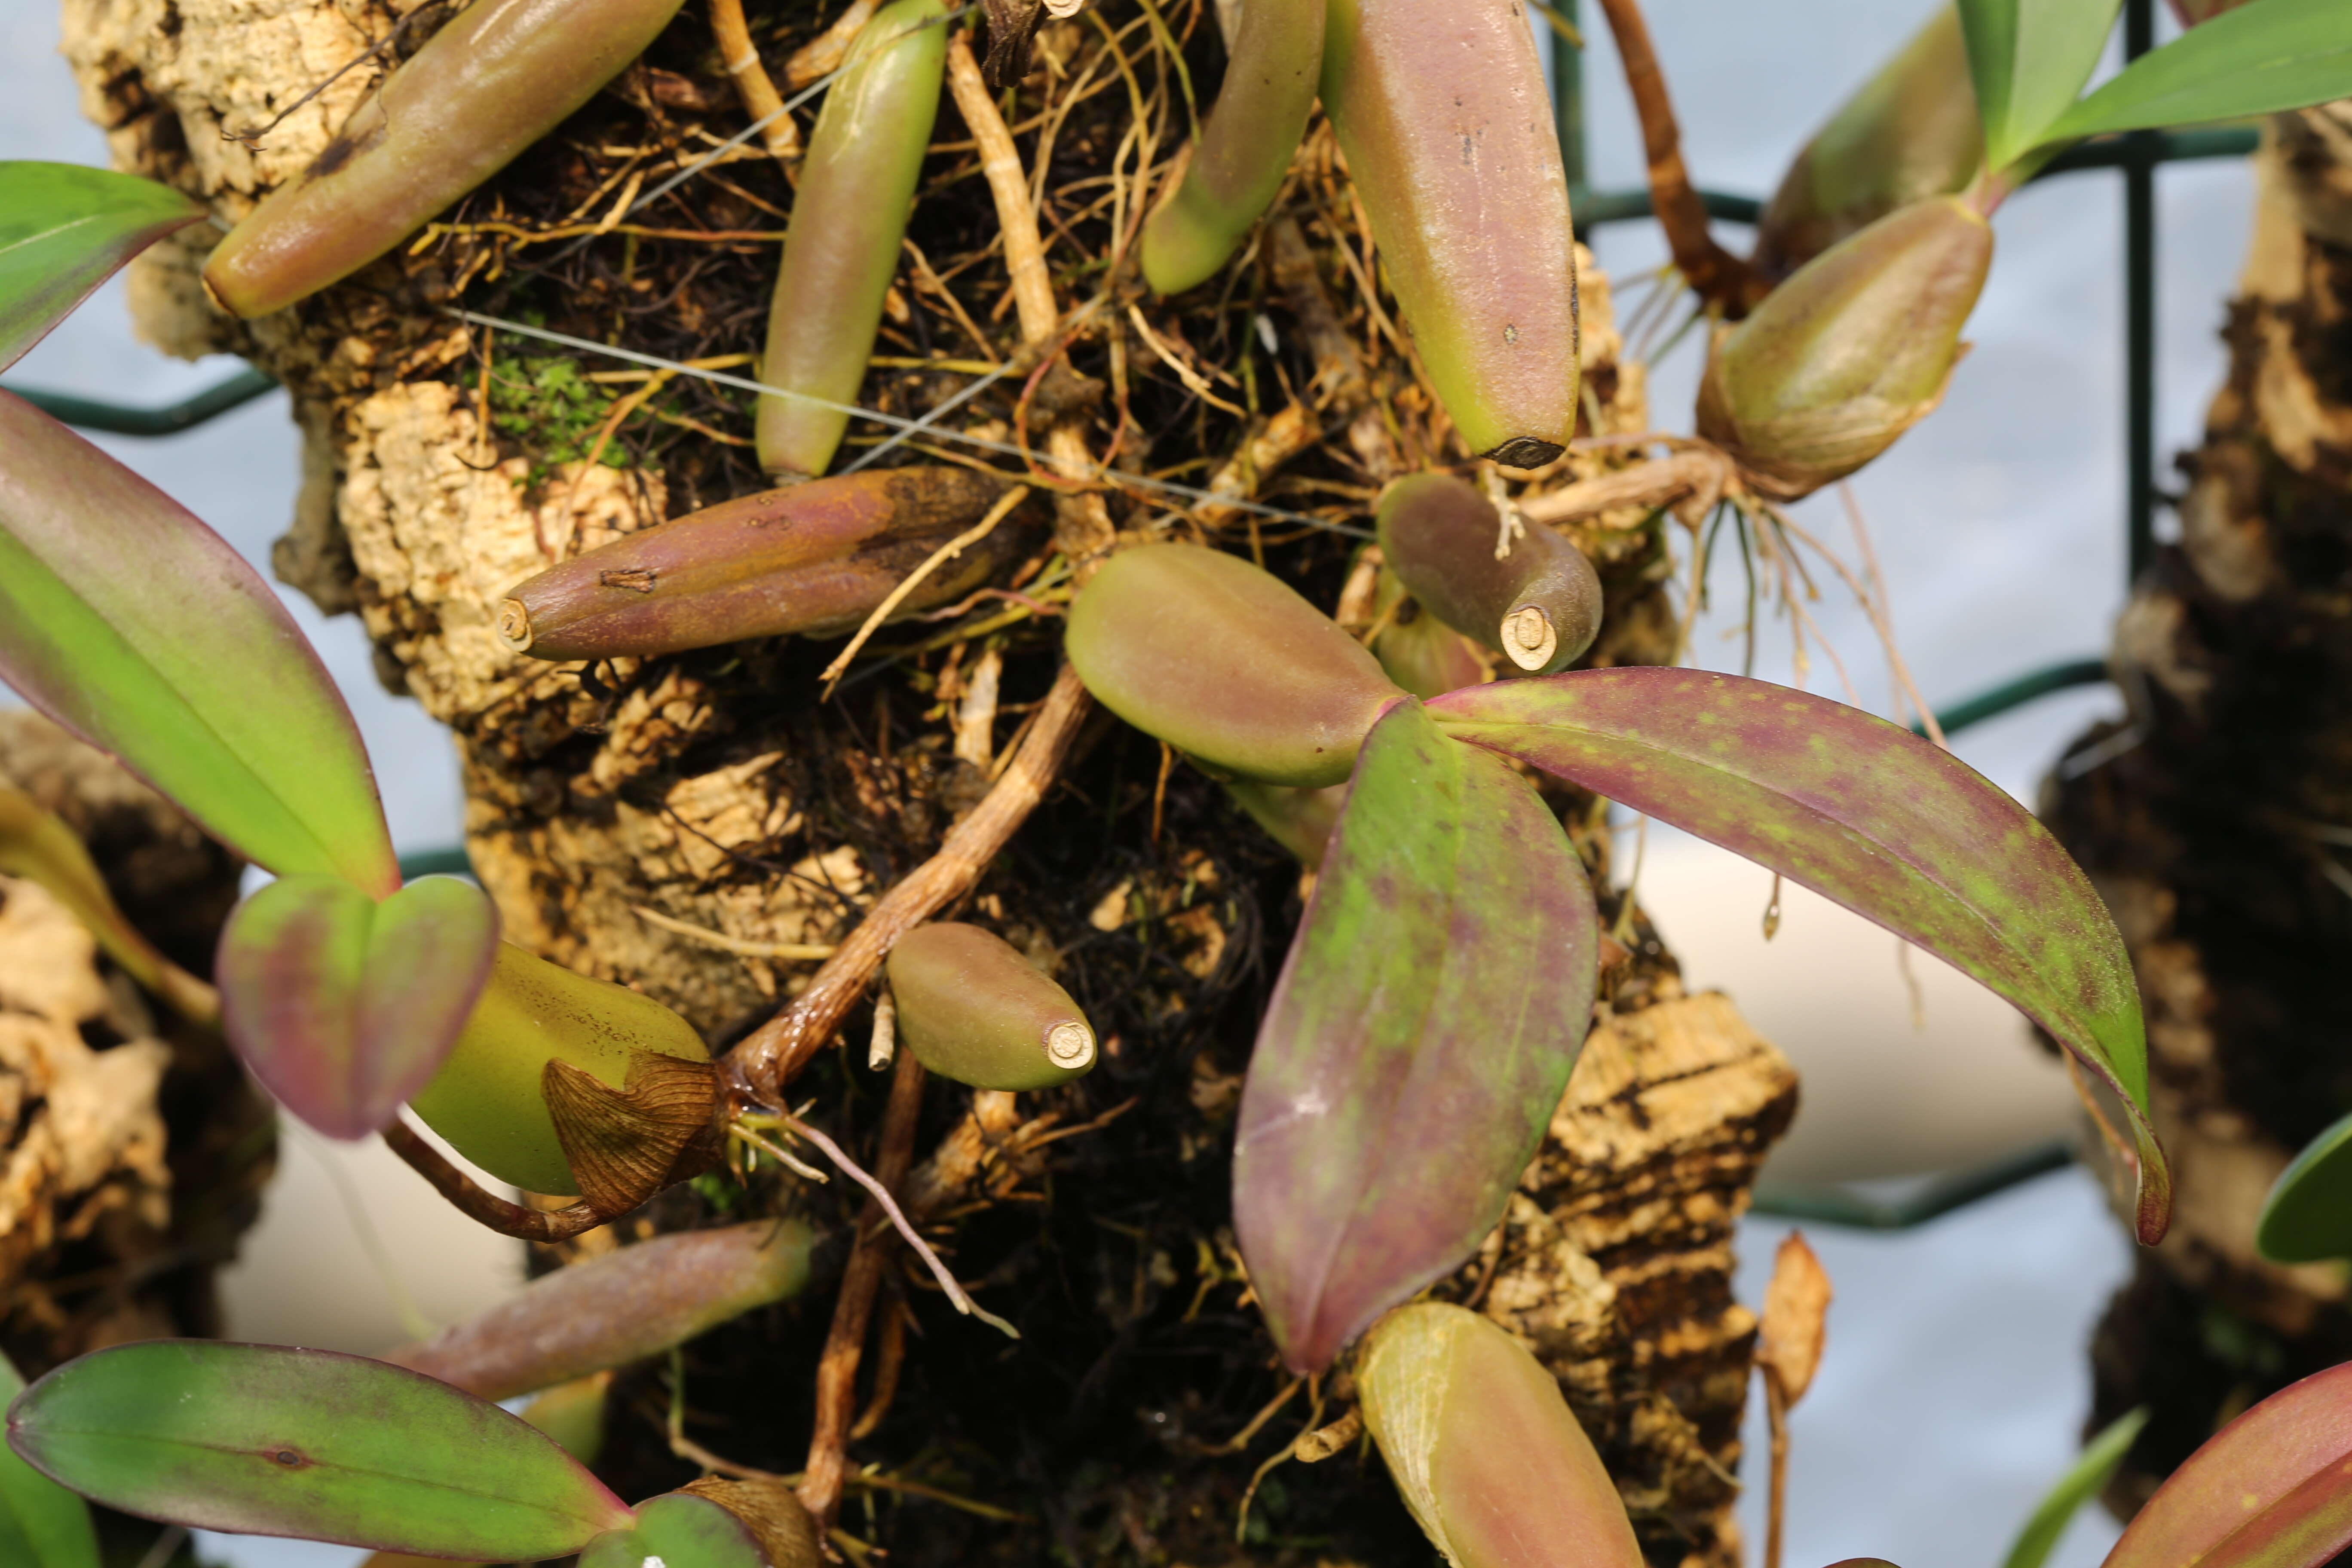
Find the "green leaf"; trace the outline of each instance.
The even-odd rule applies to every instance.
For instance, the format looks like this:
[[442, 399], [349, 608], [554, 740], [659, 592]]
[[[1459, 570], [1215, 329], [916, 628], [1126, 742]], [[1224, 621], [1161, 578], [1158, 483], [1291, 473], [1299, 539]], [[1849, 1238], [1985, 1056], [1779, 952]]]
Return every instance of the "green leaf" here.
[[115, 755], [228, 846], [277, 873], [337, 875], [380, 897], [398, 890], [400, 877], [362, 745], [339, 692], [276, 595], [223, 539], [155, 488], [24, 401], [0, 392], [0, 678], [74, 733]]
[[1962, 969], [2020, 1008], [2123, 1099], [2132, 1122], [2139, 1173], [2138, 1236], [2153, 1246], [2169, 1222], [2170, 1174], [2148, 1124], [2146, 1045], [2135, 978], [2119, 933], [2086, 877], [2031, 813], [1954, 757], [1905, 730], [1852, 708], [1767, 682], [1685, 668], [1627, 668], [1528, 678], [1454, 693], [1429, 705], [1446, 732], [1515, 757], [1743, 855], [1838, 902]]
[[1962, 24], [1984, 134], [1986, 168], [2000, 171], [2047, 138], [2047, 128], [2069, 110], [2097, 62], [2120, 5], [2120, 0], [1958, 0]]
[[469, 883], [444, 876], [422, 879], [381, 902], [331, 876], [282, 877], [241, 903], [224, 930], [216, 963], [225, 1030], [255, 1076], [288, 1110], [329, 1136], [358, 1140], [382, 1129], [432, 1079], [455, 1046], [488, 979], [498, 943], [498, 915], [485, 893]]
[[634, 1514], [550, 1438], [503, 1410], [422, 1375], [365, 1358], [287, 1347], [158, 1340], [105, 1350], [65, 1364], [34, 1384], [8, 1412], [8, 1440], [16, 1451], [47, 1476], [110, 1508], [165, 1521], [231, 1532], [289, 1536], [386, 1551], [503, 1563], [561, 1557], [633, 1521]]
[[668, 1493], [639, 1504], [635, 1527], [599, 1536], [581, 1553], [577, 1568], [640, 1568], [656, 1559], [668, 1568], [769, 1568], [768, 1560], [752, 1531], [731, 1512], [716, 1503], [687, 1493]]
[[1393, 706], [1366, 739], [1314, 892], [1262, 1025], [1244, 1089], [1234, 1164], [1234, 1224], [1257, 1300], [1289, 1364], [1302, 1373], [1320, 1372], [1373, 1319], [1464, 1260], [1493, 1226], [1548, 1126], [1591, 1023], [1598, 931], [1591, 887], [1574, 847], [1531, 785], [1496, 758], [1447, 740], [1417, 702]]
[[2084, 1502], [2100, 1493], [2148, 1419], [2149, 1410], [2141, 1406], [2112, 1423], [2090, 1441], [2074, 1462], [2036, 1506], [2008, 1553], [2003, 1568], [2042, 1568], [2064, 1531]]
[[[100, 1568], [100, 1559], [94, 1528], [86, 1503], [72, 1492], [39, 1473], [9, 1449], [0, 1447], [0, 1563], [33, 1568]], [[0, 1411], [24, 1389], [23, 1380], [5, 1355], [0, 1355]]]
[[157, 238], [205, 217], [205, 209], [188, 197], [155, 182], [93, 168], [42, 162], [0, 162], [0, 371], [14, 363], [110, 276]]
[[2352, 96], [2352, 7], [2340, 0], [2257, 0], [2204, 22], [2170, 43], [2143, 57], [2032, 137], [2043, 144], [2126, 131], [2242, 118], [2299, 108]]
[[2323, 1371], [2270, 1396], [2229, 1424], [2181, 1464], [2135, 1516], [2105, 1561], [2104, 1568], [2319, 1568], [2352, 1542], [2352, 1363]]
[[2328, 1127], [2302, 1150], [2273, 1185], [2258, 1222], [2255, 1245], [2262, 1255], [2273, 1261], [2294, 1264], [2352, 1258], [2352, 1115]]

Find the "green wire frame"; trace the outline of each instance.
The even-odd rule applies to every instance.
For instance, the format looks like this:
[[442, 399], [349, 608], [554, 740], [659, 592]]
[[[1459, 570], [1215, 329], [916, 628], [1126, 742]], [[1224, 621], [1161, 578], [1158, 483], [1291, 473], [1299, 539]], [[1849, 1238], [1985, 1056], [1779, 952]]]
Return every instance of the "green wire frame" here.
[[[2050, 162], [2036, 180], [2095, 170], [2120, 170], [2125, 178], [2127, 556], [2129, 577], [2136, 580], [2154, 555], [2154, 513], [2159, 496], [2155, 472], [2155, 169], [2166, 163], [2247, 156], [2259, 143], [2256, 131], [2234, 127], [2130, 133], [2077, 146]], [[1843, 1187], [1759, 1186], [1753, 1213], [1866, 1229], [1895, 1230], [1914, 1227], [2067, 1164], [2074, 1158], [2067, 1144], [2053, 1143], [2032, 1148], [1977, 1169], [1939, 1178], [1903, 1201], [1877, 1201]], [[124, 405], [20, 386], [8, 389], [68, 424], [115, 434], [158, 437], [182, 434], [265, 395], [278, 385], [267, 374], [251, 367], [174, 404], [155, 407]], [[1555, 36], [1551, 53], [1556, 122], [1578, 222], [1587, 229], [1653, 216], [1649, 190], [1595, 191], [1587, 186], [1581, 53]], [[2055, 692], [2106, 680], [2104, 662], [2078, 658], [2032, 671], [1939, 711], [1941, 728], [1951, 734]], [[2136, 58], [2154, 46], [2154, 0], [2126, 0], [2124, 17], [2126, 58]], [[459, 847], [421, 851], [401, 859], [404, 876], [471, 873], [466, 851]], [[1705, 209], [1716, 219], [1752, 225], [1762, 212], [1759, 198], [1702, 190]], [[1575, 25], [1579, 0], [1555, 0], [1555, 8]]]

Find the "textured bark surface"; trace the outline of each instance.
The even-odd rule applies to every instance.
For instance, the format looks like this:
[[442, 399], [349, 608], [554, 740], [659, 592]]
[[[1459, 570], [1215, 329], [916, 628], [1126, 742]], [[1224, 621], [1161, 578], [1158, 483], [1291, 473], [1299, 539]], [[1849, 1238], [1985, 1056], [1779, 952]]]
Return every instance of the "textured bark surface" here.
[[2253, 1226], [2266, 1191], [2294, 1152], [2352, 1101], [2352, 104], [2278, 117], [2257, 160], [2259, 196], [2252, 251], [2227, 326], [2231, 374], [2210, 408], [2204, 445], [2181, 460], [2180, 542], [2162, 550], [2120, 619], [2112, 657], [2130, 715], [2078, 741], [2053, 784], [2044, 816], [2100, 886], [2132, 950], [2147, 1011], [2157, 1130], [2174, 1160], [2178, 1197], [2172, 1233], [2112, 1308], [2096, 1342], [2096, 1426], [2145, 1401], [2157, 1412], [2110, 1497], [2126, 1510], [2219, 1424], [2274, 1386], [2352, 1354], [2352, 1323], [2340, 1269], [2272, 1266], [2253, 1253]]
[[[128, 1340], [220, 1331], [211, 1279], [254, 1217], [275, 1149], [271, 1115], [218, 1039], [164, 1015], [100, 955], [89, 934], [36, 884], [0, 877], [0, 1346], [28, 1377], [78, 1353]], [[201, 975], [236, 889], [241, 865], [142, 785], [39, 717], [0, 712], [0, 780], [29, 793], [81, 834], [120, 905], [175, 961]]]
[[[145, 262], [134, 290], [147, 336], [179, 352], [233, 346], [288, 382], [310, 444], [303, 500], [276, 564], [322, 605], [362, 616], [385, 679], [454, 729], [465, 756], [469, 851], [514, 940], [580, 970], [639, 985], [724, 1044], [804, 984], [806, 966], [737, 949], [835, 940], [977, 800], [1055, 669], [1052, 570], [1043, 617], [1012, 599], [889, 628], [829, 704], [814, 679], [832, 648], [783, 639], [592, 668], [516, 658], [495, 635], [495, 605], [524, 575], [639, 527], [761, 487], [742, 454], [749, 400], [679, 381], [677, 401], [616, 436], [618, 466], [584, 458], [618, 383], [587, 384], [585, 419], [550, 412], [549, 380], [611, 367], [452, 323], [446, 300], [687, 360], [756, 347], [775, 256], [768, 239], [675, 237], [677, 225], [741, 235], [779, 230], [791, 187], [753, 148], [642, 217], [672, 235], [604, 236], [573, 259], [512, 237], [606, 213], [743, 124], [698, 9], [690, 6], [637, 68], [411, 248], [278, 317], [243, 327], [213, 315], [192, 283], [207, 236]], [[1087, 1009], [1103, 1042], [1103, 1064], [1073, 1087], [1019, 1098], [929, 1086], [908, 1197], [967, 1282], [1023, 1330], [1016, 1345], [950, 1313], [920, 1273], [893, 1265], [866, 1358], [845, 1529], [900, 1563], [1425, 1563], [1429, 1551], [1364, 1451], [1269, 1472], [1234, 1542], [1242, 1496], [1315, 1408], [1305, 1390], [1241, 1445], [1228, 1444], [1285, 1385], [1245, 1292], [1227, 1224], [1231, 1126], [1255, 1023], [1300, 908], [1298, 872], [1209, 781], [1100, 713], [1082, 731], [1062, 780], [963, 909], [1043, 962]], [[1558, 1372], [1623, 1487], [1653, 1562], [1732, 1568], [1730, 1502], [1753, 1321], [1730, 1300], [1731, 1228], [1760, 1157], [1794, 1111], [1793, 1075], [1719, 997], [1683, 997], [1672, 961], [1635, 917], [1591, 1046], [1506, 1226], [1448, 1289], [1524, 1332]], [[1126, 464], [1354, 521], [1393, 474], [1462, 456], [1375, 294], [1343, 168], [1320, 130], [1294, 165], [1294, 197], [1234, 279], [1150, 310], [1157, 335], [1127, 330], [1126, 300], [1099, 312], [1035, 395]], [[370, 78], [362, 67], [244, 152], [219, 134], [257, 125], [388, 29], [393, 14], [350, 0], [67, 0], [68, 52], [122, 164], [173, 181], [231, 218], [322, 145]], [[909, 359], [1012, 350], [1011, 290], [965, 128], [945, 109], [879, 353]], [[1104, 23], [1145, 50], [1142, 12], [1119, 4], [1043, 28], [1024, 95], [1064, 90], [1058, 115], [1013, 106], [1024, 158], [1051, 141], [1046, 228], [1063, 309], [1097, 285], [1073, 248], [1101, 235], [1111, 208], [1054, 187], [1118, 183], [1134, 100], [1098, 53]], [[829, 1286], [703, 1338], [685, 1353], [686, 1436], [738, 1465], [791, 1473], [807, 1452], [812, 1373], [833, 1311]], [[1595, 663], [1659, 662], [1673, 654], [1662, 521], [1633, 507], [1579, 528], [1610, 593]], [[548, 1266], [647, 1235], [787, 1206], [839, 1225], [856, 1197], [763, 1167], [747, 1178], [717, 1173], [540, 1258]], [[1187, 520], [1113, 491], [1117, 526], [1223, 537], [1334, 609], [1350, 573], [1348, 540], [1208, 506]], [[670, 1450], [668, 1371], [646, 1365], [617, 1383], [605, 1468], [625, 1494], [646, 1495], [698, 1473]], [[1586, 434], [1646, 429], [1642, 367], [1619, 361], [1606, 280], [1583, 259]], [[793, 1091], [843, 1141], [869, 1151], [884, 1092], [857, 1043], [821, 1056]], [[860, 402], [921, 412], [969, 378], [877, 367]], [[772, 69], [826, 17], [796, 2], [752, 20]], [[1170, 11], [1203, 102], [1223, 60], [1197, 6]], [[1586, 797], [1552, 795], [1603, 878], [1609, 846]], [[1019, 376], [961, 427], [1008, 439]], [[1206, 379], [1227, 417], [1168, 367], [1172, 355], [1253, 376]], [[1577, 453], [1538, 480], [1555, 488], [1629, 460]], [[1163, 124], [1182, 120], [1171, 73], [1139, 65]], [[1327, 1421], [1345, 1408], [1344, 1379], [1317, 1392]]]

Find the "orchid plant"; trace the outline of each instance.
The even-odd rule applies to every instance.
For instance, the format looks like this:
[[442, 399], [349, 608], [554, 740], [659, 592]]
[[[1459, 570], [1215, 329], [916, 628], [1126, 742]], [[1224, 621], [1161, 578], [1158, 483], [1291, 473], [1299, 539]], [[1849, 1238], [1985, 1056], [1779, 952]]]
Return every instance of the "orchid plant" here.
[[[1231, 784], [1318, 874], [1258, 1037], [1241, 1107], [1232, 1207], [1251, 1287], [1281, 1358], [1303, 1376], [1353, 1362], [1368, 1428], [1432, 1542], [1464, 1568], [1640, 1560], [1622, 1504], [1549, 1373], [1486, 1319], [1413, 1298], [1471, 1255], [1496, 1223], [1566, 1085], [1592, 1016], [1601, 936], [1586, 866], [1528, 774], [1538, 772], [1729, 847], [1948, 960], [2032, 1016], [2120, 1111], [2138, 1239], [2161, 1239], [2171, 1203], [2166, 1159], [2150, 1129], [2139, 1003], [2124, 946], [2090, 882], [2027, 811], [1939, 747], [1855, 709], [1768, 682], [1678, 668], [1566, 669], [1599, 623], [1598, 579], [1553, 535], [1515, 555], [1502, 517], [1456, 481], [1417, 477], [1390, 495], [1381, 534], [1403, 593], [1517, 668], [1504, 681], [1403, 679], [1276, 576], [1215, 549], [1135, 539], [1087, 563], [1065, 642], [1071, 670], [1104, 707]], [[217, 1023], [286, 1110], [331, 1136], [404, 1139], [404, 1107], [496, 1176], [576, 1203], [552, 1217], [484, 1199], [468, 1211], [526, 1236], [574, 1235], [713, 1166], [729, 1140], [790, 1120], [667, 1008], [500, 942], [495, 907], [467, 881], [402, 879], [356, 727], [268, 585], [202, 521], [54, 420], [0, 393], [0, 677], [276, 878], [233, 915], [217, 954]], [[539, 1283], [501, 1317], [377, 1361], [277, 1347], [158, 1342], [97, 1352], [15, 1397], [0, 1472], [0, 1545], [45, 1568], [92, 1568], [83, 1497], [159, 1520], [481, 1561], [793, 1568], [819, 1560], [815, 1526], [781, 1488], [714, 1481], [627, 1507], [551, 1436], [484, 1401], [581, 1383], [805, 1286], [814, 1236], [782, 1220], [654, 1241]], [[1519, 468], [1556, 458], [1578, 421], [1577, 321], [1567, 189], [1524, 16], [1507, 0], [1253, 0], [1191, 167], [1145, 229], [1143, 281], [1181, 290], [1221, 270], [1269, 204], [1318, 94], [1334, 124], [1422, 361], [1468, 450]], [[2220, 17], [2079, 101], [2116, 0], [1965, 0], [1958, 12], [1986, 153], [1965, 194], [1903, 204], [1802, 265], [1717, 346], [1700, 419], [1764, 496], [1791, 496], [1864, 463], [1939, 396], [1991, 251], [1985, 214], [2058, 145], [2136, 126], [2251, 113], [2352, 89], [2345, 10], [2331, 0], [2261, 0]], [[513, 589], [508, 642], [548, 659], [668, 651], [791, 631], [827, 636], [958, 593], [994, 571], [1027, 492], [946, 468], [824, 479], [654, 527]], [[207, 286], [239, 314], [279, 310], [378, 257], [542, 134], [627, 64], [677, 5], [612, 0], [559, 30], [532, 0], [479, 0], [413, 56], [304, 176], [269, 199], [214, 253]], [[870, 23], [818, 125], [801, 200], [820, 213], [869, 185], [888, 196], [857, 222], [793, 224], [781, 270], [759, 444], [772, 473], [823, 475], [880, 308], [874, 258], [893, 253], [944, 69], [946, 12], [929, 0], [900, 0]], [[2352, 1382], [2337, 1368], [2251, 1410], [2191, 1460], [2116, 1548], [2116, 1568], [2318, 1564], [2352, 1538]], [[1089, 1068], [1097, 1042], [1070, 999], [987, 931], [932, 925], [898, 939], [887, 975], [898, 1037], [927, 1068], [986, 1089], [1035, 1089]], [[90, 170], [0, 164], [0, 369], [144, 245], [204, 215], [162, 186]], [[46, 880], [124, 954], [139, 945], [52, 822], [0, 812], [0, 867]], [[201, 1019], [211, 993], [124, 965]]]

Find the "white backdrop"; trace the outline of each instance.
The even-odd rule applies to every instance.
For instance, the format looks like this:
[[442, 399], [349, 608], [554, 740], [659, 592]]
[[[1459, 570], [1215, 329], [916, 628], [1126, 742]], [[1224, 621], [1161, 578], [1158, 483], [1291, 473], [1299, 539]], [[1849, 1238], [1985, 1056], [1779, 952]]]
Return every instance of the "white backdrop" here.
[[[1822, 1380], [1797, 1415], [1790, 1568], [1868, 1553], [1914, 1568], [1991, 1568], [2039, 1490], [2072, 1454], [2088, 1394], [2083, 1352], [2091, 1323], [2128, 1261], [2087, 1177], [2066, 1172], [1903, 1237], [1812, 1233], [1839, 1289]], [[1879, 548], [1906, 651], [1929, 700], [1945, 705], [2041, 664], [2101, 653], [2123, 592], [2120, 182], [2095, 173], [2028, 189], [1998, 216], [1999, 257], [1946, 406], [1854, 482]], [[1766, 876], [1715, 850], [1652, 828], [1643, 892], [1697, 984], [1722, 984], [1807, 1073], [1807, 1111], [1773, 1172], [1779, 1178], [1883, 1174], [1965, 1163], [2065, 1127], [2063, 1092], [2007, 1009], [1922, 960], [1927, 1027], [1915, 1031], [1889, 940], [1817, 900], [1790, 898], [1780, 940], [1761, 942]], [[400, 1335], [395, 1300], [356, 1240], [324, 1163], [339, 1161], [382, 1237], [401, 1287], [427, 1319], [445, 1320], [511, 1286], [515, 1265], [502, 1244], [423, 1204], [404, 1173], [364, 1153], [301, 1139], [230, 1294], [242, 1331], [367, 1347]], [[1811, 126], [1925, 16], [1926, 0], [1820, 0], [1768, 7], [1729, 0], [1651, 0], [1651, 20], [1682, 114], [1686, 158], [1702, 184], [1761, 195]], [[2159, 435], [2165, 453], [2192, 441], [2223, 364], [2215, 336], [2248, 228], [2250, 184], [2242, 164], [2173, 167], [2160, 175]], [[98, 437], [262, 563], [290, 512], [298, 446], [279, 394], [185, 436], [158, 442]], [[455, 843], [461, 814], [451, 747], [412, 702], [383, 692], [354, 621], [326, 622], [293, 595], [288, 601], [347, 691], [378, 766], [396, 840], [404, 850]], [[103, 140], [79, 119], [48, 0], [0, 1], [0, 157], [103, 162]], [[110, 288], [10, 374], [13, 382], [136, 402], [166, 402], [227, 374], [234, 362], [179, 365], [135, 343]], [[2064, 737], [2116, 702], [2103, 688], [2050, 700], [1962, 736], [1960, 754], [2024, 799]], [[1639, 139], [1603, 26], [1588, 16], [1587, 105], [1592, 178], [1604, 188], [1640, 183]], [[1635, 223], [1590, 236], [1624, 300], [1664, 251], [1652, 225]], [[1885, 709], [1888, 688], [1863, 620], [1831, 598], [1817, 607], [1871, 704]], [[290, 1543], [213, 1541], [214, 1556], [251, 1568], [340, 1568], [356, 1554]], [[1654, 413], [1662, 427], [1686, 428], [1697, 355], [1686, 347], [1654, 370]], [[1780, 1226], [1755, 1221], [1744, 1229], [1741, 1298], [1755, 1302]], [[2114, 1531], [2099, 1519], [2078, 1522], [2058, 1561], [2089, 1568]], [[1731, 616], [1701, 625], [1698, 661], [1737, 669]], [[1788, 678], [1786, 632], [1767, 629], [1757, 674]], [[1834, 501], [1804, 510], [1821, 538], [1847, 538]], [[1813, 688], [1840, 690], [1824, 662]], [[1718, 597], [1738, 600], [1736, 567]]]

